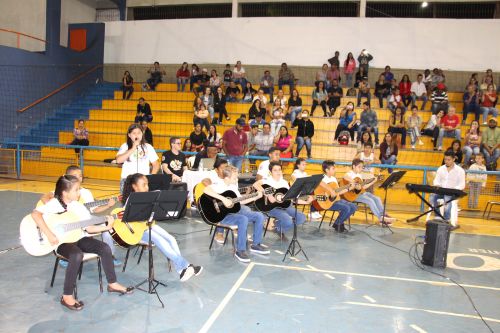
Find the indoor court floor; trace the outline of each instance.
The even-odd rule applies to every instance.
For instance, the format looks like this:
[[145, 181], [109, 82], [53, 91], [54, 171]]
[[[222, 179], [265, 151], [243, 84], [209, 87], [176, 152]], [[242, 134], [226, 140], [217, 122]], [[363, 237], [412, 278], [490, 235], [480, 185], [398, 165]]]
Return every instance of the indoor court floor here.
[[[27, 254], [19, 244], [19, 223], [33, 208], [41, 193], [52, 190], [53, 183], [41, 181], [21, 181], [0, 179], [0, 201], [3, 209], [2, 218], [3, 231], [0, 236], [0, 332], [261, 332], [489, 332], [462, 289], [452, 281], [460, 283], [473, 301], [484, 320], [496, 332], [500, 332], [500, 241], [500, 221], [473, 219], [459, 219], [461, 225], [471, 225], [471, 232], [465, 227], [451, 234], [447, 269], [425, 268], [448, 278], [422, 270], [413, 263], [408, 252], [424, 233], [423, 222], [413, 225], [397, 222], [393, 233], [376, 225], [363, 224], [364, 214], [356, 213], [350, 233], [338, 234], [326, 223], [318, 230], [318, 222], [309, 222], [298, 229], [300, 242], [309, 258], [309, 262], [302, 254], [282, 261], [289, 243], [282, 242], [270, 232], [263, 241], [272, 250], [269, 256], [251, 255], [251, 264], [242, 264], [233, 257], [231, 245], [216, 245], [209, 251], [209, 226], [194, 214], [178, 221], [159, 224], [177, 238], [183, 256], [189, 261], [205, 268], [202, 274], [182, 284], [176, 272], [168, 272], [167, 259], [154, 250], [156, 278], [168, 285], [157, 289], [166, 308], [161, 307], [157, 297], [137, 290], [132, 295], [118, 296], [99, 292], [96, 263], [90, 262], [84, 265], [82, 278], [78, 283], [78, 295], [86, 304], [81, 312], [71, 312], [59, 304], [65, 269], [58, 269], [54, 287], [49, 286], [55, 259], [53, 255], [34, 257]], [[137, 258], [131, 258], [124, 274], [117, 268], [118, 281], [126, 285], [133, 285], [143, 280], [148, 273], [146, 257], [137, 265]], [[112, 194], [116, 185], [102, 184], [85, 184], [97, 198]], [[117, 257], [123, 261], [126, 251], [119, 248]], [[413, 214], [394, 213], [403, 220]]]

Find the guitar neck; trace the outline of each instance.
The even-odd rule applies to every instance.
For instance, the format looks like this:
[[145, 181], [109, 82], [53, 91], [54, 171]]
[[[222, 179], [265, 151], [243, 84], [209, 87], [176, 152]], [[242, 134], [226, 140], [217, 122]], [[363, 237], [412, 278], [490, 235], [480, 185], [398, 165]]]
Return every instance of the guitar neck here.
[[107, 221], [106, 217], [98, 216], [93, 216], [89, 219], [83, 220], [76, 222], [65, 224], [64, 223], [63, 228], [64, 232], [68, 232], [73, 230], [85, 228], [85, 227], [93, 225], [100, 224], [107, 222]]
[[243, 195], [240, 197], [238, 197], [230, 200], [234, 203], [237, 203], [245, 200], [253, 198], [258, 196], [259, 194], [257, 191], [256, 193], [246, 194], [248, 195]]
[[[111, 200], [112, 199], [110, 198], [108, 199], [96, 200], [96, 201], [85, 203], [84, 206], [89, 209], [90, 209], [104, 205], [106, 205], [107, 204], [109, 200]], [[112, 198], [113, 199], [117, 200], [117, 198], [115, 197]]]

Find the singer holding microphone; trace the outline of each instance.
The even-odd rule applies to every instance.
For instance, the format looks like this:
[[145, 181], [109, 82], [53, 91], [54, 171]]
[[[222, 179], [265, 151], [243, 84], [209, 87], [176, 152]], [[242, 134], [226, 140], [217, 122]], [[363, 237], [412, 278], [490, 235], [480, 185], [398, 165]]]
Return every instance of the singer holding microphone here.
[[123, 187], [126, 179], [130, 174], [140, 173], [144, 175], [155, 174], [158, 172], [160, 165], [158, 156], [154, 148], [149, 144], [145, 142], [142, 129], [139, 124], [133, 124], [129, 126], [127, 133], [126, 142], [121, 145], [116, 156], [116, 163], [123, 163], [122, 168], [120, 184], [120, 192], [123, 193]]

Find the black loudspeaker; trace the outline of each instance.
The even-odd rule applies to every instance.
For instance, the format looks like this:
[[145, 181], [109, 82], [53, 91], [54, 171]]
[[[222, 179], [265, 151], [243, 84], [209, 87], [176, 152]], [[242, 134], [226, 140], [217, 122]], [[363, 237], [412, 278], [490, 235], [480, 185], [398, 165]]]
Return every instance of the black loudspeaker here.
[[425, 241], [421, 263], [425, 265], [445, 268], [446, 264], [449, 241], [450, 233], [450, 225], [440, 220], [431, 220], [427, 222], [426, 228]]

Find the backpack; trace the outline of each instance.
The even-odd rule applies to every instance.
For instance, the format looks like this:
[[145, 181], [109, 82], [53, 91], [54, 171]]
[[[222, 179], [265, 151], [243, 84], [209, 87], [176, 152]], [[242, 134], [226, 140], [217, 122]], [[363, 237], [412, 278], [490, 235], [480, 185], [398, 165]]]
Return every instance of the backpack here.
[[345, 131], [341, 131], [339, 135], [337, 140], [340, 145], [349, 145], [350, 135], [349, 131], [343, 130]]

